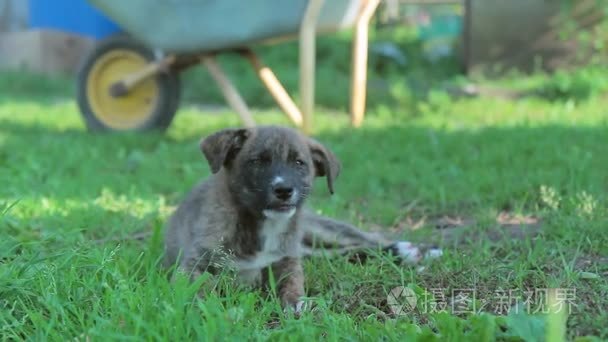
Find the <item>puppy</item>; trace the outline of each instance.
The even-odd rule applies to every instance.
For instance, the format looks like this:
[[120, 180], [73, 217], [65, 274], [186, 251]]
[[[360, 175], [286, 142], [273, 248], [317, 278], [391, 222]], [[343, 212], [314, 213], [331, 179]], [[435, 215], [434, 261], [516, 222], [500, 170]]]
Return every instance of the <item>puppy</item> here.
[[289, 128], [274, 126], [262, 126], [249, 129], [225, 129], [201, 140], [200, 147], [212, 171], [212, 175], [194, 188], [180, 204], [169, 220], [165, 238], [165, 266], [175, 265], [194, 279], [204, 272], [217, 273], [229, 263], [236, 269], [237, 279], [245, 284], [260, 286], [267, 284], [270, 269], [276, 281], [282, 307], [298, 312], [302, 310], [304, 291], [304, 276], [301, 264], [301, 257], [325, 253], [342, 254], [349, 251], [377, 248], [394, 254], [409, 262], [417, 262], [425, 256], [434, 258], [442, 253], [437, 249], [425, 250], [408, 242], [394, 242], [377, 235], [362, 231], [348, 224], [314, 214], [304, 208], [305, 199], [309, 196], [315, 177], [325, 177], [330, 194], [334, 192], [334, 183], [340, 172], [341, 166], [334, 154], [317, 141]]

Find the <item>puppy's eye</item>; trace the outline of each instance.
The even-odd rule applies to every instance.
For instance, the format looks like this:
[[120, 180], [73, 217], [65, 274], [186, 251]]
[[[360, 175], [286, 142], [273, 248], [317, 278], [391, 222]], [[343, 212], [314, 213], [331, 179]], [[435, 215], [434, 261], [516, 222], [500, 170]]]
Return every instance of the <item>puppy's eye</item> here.
[[297, 164], [295, 165], [301, 166], [305, 166], [306, 164], [303, 160], [299, 159], [296, 159], [295, 163]]

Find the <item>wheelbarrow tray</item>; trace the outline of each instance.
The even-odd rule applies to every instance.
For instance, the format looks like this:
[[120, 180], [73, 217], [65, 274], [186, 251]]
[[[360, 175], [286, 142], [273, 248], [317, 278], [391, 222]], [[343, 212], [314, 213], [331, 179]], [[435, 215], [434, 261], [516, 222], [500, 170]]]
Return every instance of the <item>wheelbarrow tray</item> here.
[[[292, 38], [299, 32], [301, 22], [309, 0], [87, 0], [94, 6], [110, 18], [126, 32], [151, 47], [174, 53], [196, 53], [222, 50]], [[324, 2], [317, 23], [317, 33], [334, 32], [353, 25], [358, 13], [362, 0], [330, 0]]]

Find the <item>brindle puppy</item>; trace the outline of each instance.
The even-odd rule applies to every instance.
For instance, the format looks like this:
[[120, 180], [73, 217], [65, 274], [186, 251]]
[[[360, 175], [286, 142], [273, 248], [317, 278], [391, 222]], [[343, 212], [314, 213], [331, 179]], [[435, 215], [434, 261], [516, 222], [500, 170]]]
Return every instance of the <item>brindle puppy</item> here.
[[341, 253], [351, 250], [381, 247], [409, 262], [416, 262], [426, 256], [434, 257], [440, 255], [440, 250], [434, 249], [423, 252], [421, 248], [405, 241], [395, 242], [360, 230], [348, 224], [313, 214], [302, 207], [310, 192], [315, 177], [326, 177], [330, 194], [334, 192], [334, 182], [340, 171], [340, 164], [332, 152], [318, 142], [291, 129], [274, 126], [263, 126], [250, 129], [227, 129], [211, 135], [201, 141], [200, 147], [211, 168], [212, 176], [194, 188], [169, 219], [165, 242], [165, 264], [169, 266], [177, 264], [178, 268], [195, 278], [205, 271], [214, 273], [226, 266], [226, 261], [235, 266], [240, 280], [248, 284], [261, 285], [265, 284], [268, 268], [278, 281], [279, 294], [284, 308], [293, 308], [297, 313], [301, 310], [304, 278], [300, 257], [331, 251]]

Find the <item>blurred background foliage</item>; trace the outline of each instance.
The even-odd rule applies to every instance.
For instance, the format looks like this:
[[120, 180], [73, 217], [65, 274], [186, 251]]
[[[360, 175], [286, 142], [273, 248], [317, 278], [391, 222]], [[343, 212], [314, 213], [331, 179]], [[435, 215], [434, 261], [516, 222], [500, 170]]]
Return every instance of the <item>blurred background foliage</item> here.
[[[507, 89], [516, 96], [536, 96], [552, 101], [581, 101], [591, 97], [603, 96], [608, 89], [607, 55], [608, 19], [590, 28], [585, 23], [573, 19], [576, 0], [562, 0], [561, 14], [564, 25], [559, 39], [577, 41], [581, 64], [551, 72], [538, 69], [531, 74], [509, 69], [498, 78], [476, 75], [467, 76], [463, 71], [461, 33], [463, 29], [461, 5], [411, 6], [399, 25], [384, 25], [381, 14], [376, 17], [371, 28], [367, 103], [369, 115], [381, 114], [406, 116], [419, 115], [431, 104], [443, 101], [455, 96], [472, 96], [467, 87], [482, 85]], [[348, 112], [351, 60], [351, 31], [319, 37], [317, 49], [316, 101], [319, 108], [340, 112]], [[21, 71], [4, 72], [0, 78], [0, 88], [6, 89], [0, 97], [13, 97], [39, 95], [51, 99], [74, 97], [75, 86], [73, 77], [48, 78]], [[218, 57], [219, 61], [251, 107], [261, 109], [275, 106], [273, 99], [260, 83], [247, 61], [237, 55], [226, 54]], [[298, 102], [298, 43], [293, 41], [270, 46], [257, 46], [255, 49], [266, 64], [271, 67], [289, 92]], [[201, 66], [182, 72], [182, 102], [194, 105], [203, 105], [207, 108], [224, 105], [224, 99], [209, 75]], [[608, 14], [608, 0], [596, 0], [604, 14]]]

